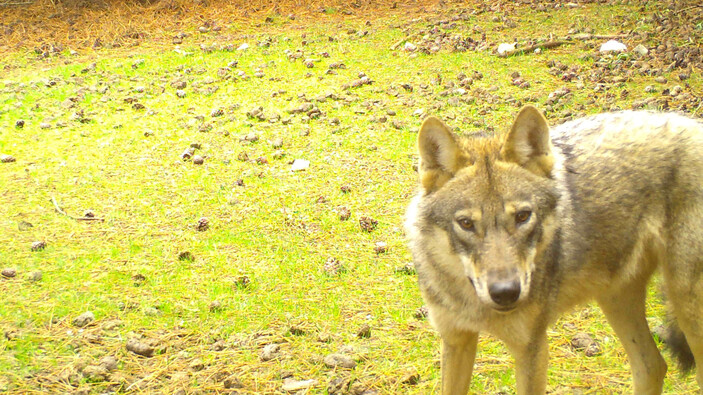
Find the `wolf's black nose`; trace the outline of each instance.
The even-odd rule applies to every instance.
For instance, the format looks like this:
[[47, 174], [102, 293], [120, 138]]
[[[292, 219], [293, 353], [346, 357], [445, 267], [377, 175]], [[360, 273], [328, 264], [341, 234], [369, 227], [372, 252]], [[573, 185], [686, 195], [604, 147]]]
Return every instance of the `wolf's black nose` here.
[[495, 282], [489, 286], [489, 294], [492, 300], [497, 304], [501, 306], [509, 306], [518, 300], [521, 290], [519, 280], [514, 280], [510, 281]]

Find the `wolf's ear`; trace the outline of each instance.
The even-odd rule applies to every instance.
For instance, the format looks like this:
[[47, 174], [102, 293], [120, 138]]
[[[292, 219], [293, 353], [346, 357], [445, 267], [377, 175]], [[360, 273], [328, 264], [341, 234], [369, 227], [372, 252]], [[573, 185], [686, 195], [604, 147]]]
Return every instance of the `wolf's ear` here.
[[462, 166], [461, 151], [454, 135], [442, 121], [434, 117], [429, 117], [423, 122], [418, 135], [418, 146], [420, 157], [420, 164], [419, 168], [422, 187], [428, 192], [437, 190], [450, 179]]
[[507, 136], [501, 151], [502, 158], [506, 161], [515, 163], [532, 172], [538, 175], [546, 177], [550, 176], [554, 165], [554, 161], [549, 134], [549, 127], [546, 120], [540, 111], [532, 106], [525, 106], [518, 114]]

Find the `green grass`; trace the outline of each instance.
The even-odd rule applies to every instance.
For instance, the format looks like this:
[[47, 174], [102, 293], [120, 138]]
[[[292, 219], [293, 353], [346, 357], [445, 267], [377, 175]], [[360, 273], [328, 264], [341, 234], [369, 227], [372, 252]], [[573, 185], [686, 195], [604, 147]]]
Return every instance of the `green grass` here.
[[[17, 278], [0, 280], [0, 327], [11, 336], [0, 338], [0, 390], [18, 394], [33, 391], [66, 392], [81, 388], [95, 394], [110, 390], [121, 392], [225, 391], [224, 379], [234, 375], [249, 393], [280, 392], [284, 376], [319, 380], [311, 393], [324, 393], [331, 378], [346, 376], [359, 387], [386, 393], [429, 393], [439, 388], [439, 339], [426, 320], [413, 317], [422, 302], [413, 277], [394, 271], [410, 260], [401, 226], [404, 210], [416, 187], [414, 141], [420, 119], [412, 114], [419, 109], [443, 117], [458, 130], [503, 130], [522, 103], [533, 102], [544, 109], [549, 92], [566, 85], [573, 93], [547, 114], [553, 120], [615, 108], [630, 108], [633, 102], [652, 95], [643, 90], [655, 78], [635, 74], [626, 82], [608, 84], [608, 91], [595, 91], [588, 77], [595, 62], [588, 42], [577, 42], [535, 54], [500, 59], [489, 51], [411, 55], [387, 49], [405, 36], [400, 27], [411, 18], [387, 17], [371, 22], [320, 23], [298, 30], [281, 25], [274, 31], [253, 31], [233, 41], [212, 36], [191, 38], [179, 48], [191, 54], [184, 56], [169, 46], [152, 46], [34, 59], [34, 54], [15, 53], [0, 62], [13, 67], [0, 78], [0, 154], [12, 154], [18, 161], [0, 165], [0, 267], [17, 268]], [[551, 355], [548, 387], [555, 393], [629, 392], [630, 378], [622, 348], [596, 308], [588, 307], [562, 319], [550, 332]], [[504, 28], [487, 13], [471, 16], [449, 32], [481, 37], [471, 29], [479, 25], [491, 43], [566, 35], [569, 29], [587, 26], [600, 34], [653, 29], [634, 6], [589, 4], [583, 7], [542, 12], [523, 9], [515, 28]], [[482, 337], [472, 389], [476, 393], [514, 392], [513, 362], [500, 342]], [[565, 322], [593, 335], [602, 345], [603, 353], [590, 359], [568, 345], [576, 330], [563, 328]], [[74, 372], [106, 355], [116, 355], [120, 368], [106, 380], [89, 379]], [[343, 349], [359, 362], [353, 371], [334, 371], [320, 362], [326, 354]], [[579, 66], [584, 88], [549, 73], [548, 59]], [[461, 71], [470, 76], [475, 70], [483, 74], [464, 95], [440, 95]], [[143, 359], [125, 350], [126, 338], [141, 337], [156, 344], [155, 357]], [[693, 392], [693, 377], [681, 378], [673, 367], [665, 386], [667, 393]], [[308, 121], [286, 111], [303, 103], [302, 94], [324, 113]], [[300, 49], [318, 61], [312, 69], [288, 59], [283, 51]], [[179, 158], [190, 143], [201, 143], [202, 167]], [[76, 221], [55, 211], [52, 198], [69, 214], [79, 217], [89, 208], [105, 222]], [[263, 344], [281, 343], [279, 358], [265, 362], [258, 360]], [[259, 121], [245, 114], [260, 105], [267, 116], [277, 114], [291, 123]], [[74, 327], [71, 320], [85, 311], [93, 311], [97, 322], [84, 329]], [[333, 277], [322, 270], [328, 258], [337, 258], [347, 270]], [[651, 299], [652, 324], [660, 324], [664, 316], [660, 301]], [[524, 89], [511, 85], [510, 73], [518, 70], [532, 87]], [[365, 215], [379, 221], [373, 233], [360, 230], [359, 219]], [[304, 172], [289, 171], [293, 159], [308, 159], [312, 165]], [[373, 84], [345, 89], [361, 72], [373, 80]], [[219, 50], [220, 45], [250, 43], [247, 52]], [[186, 81], [186, 97], [178, 98], [172, 81]], [[405, 385], [400, 378], [416, 370], [421, 382]], [[194, 229], [199, 218], [207, 216], [211, 227], [202, 233]], [[357, 338], [356, 332], [364, 324], [371, 325], [371, 338]], [[217, 71], [236, 59], [239, 65], [222, 78]], [[327, 64], [342, 61], [347, 67], [326, 75]], [[348, 221], [340, 220], [336, 210], [341, 205], [352, 211]], [[48, 244], [44, 251], [31, 252], [30, 245], [40, 239]], [[271, 142], [282, 138], [284, 155], [279, 158]], [[685, 92], [701, 91], [701, 81], [692, 79]], [[389, 252], [376, 254], [375, 243], [387, 242]], [[27, 273], [42, 271], [42, 281], [28, 281]], [[243, 143], [239, 138], [253, 132], [260, 140]], [[191, 251], [195, 260], [179, 260], [180, 251]], [[189, 367], [196, 358], [204, 362], [202, 371]], [[236, 284], [242, 275], [252, 281], [245, 288]], [[212, 52], [201, 51], [199, 43], [216, 45]], [[329, 92], [336, 96], [319, 103], [314, 99]], [[413, 29], [428, 29], [426, 22], [412, 22]], [[220, 352], [211, 349], [218, 340], [226, 345]], [[665, 74], [674, 86], [676, 70]], [[350, 27], [369, 35], [346, 34]], [[255, 44], [271, 37], [268, 48]], [[13, 126], [18, 119], [26, 121], [23, 129]], [[414, 86], [411, 93], [400, 86], [402, 82]], [[22, 220], [34, 227], [19, 231]], [[302, 334], [291, 334], [291, 327], [304, 329]], [[210, 116], [219, 107], [224, 115]], [[249, 78], [236, 77], [241, 69]], [[145, 109], [133, 108], [134, 99]]]

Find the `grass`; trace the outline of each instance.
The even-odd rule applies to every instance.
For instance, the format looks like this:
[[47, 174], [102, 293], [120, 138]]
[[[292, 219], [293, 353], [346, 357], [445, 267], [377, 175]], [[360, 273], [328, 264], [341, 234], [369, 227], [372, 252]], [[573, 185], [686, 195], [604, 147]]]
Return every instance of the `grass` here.
[[[0, 278], [0, 325], [7, 335], [0, 340], [0, 391], [11, 392], [226, 392], [235, 380], [243, 385], [242, 393], [281, 393], [284, 377], [318, 380], [309, 393], [324, 393], [331, 379], [346, 378], [353, 393], [435, 393], [439, 385], [439, 339], [426, 320], [414, 317], [422, 302], [413, 277], [395, 271], [410, 260], [402, 229], [403, 212], [416, 187], [414, 144], [418, 110], [439, 115], [458, 130], [503, 130], [522, 103], [532, 102], [545, 109], [549, 93], [565, 85], [573, 92], [547, 112], [552, 121], [613, 108], [630, 108], [635, 101], [657, 96], [643, 90], [655, 77], [635, 74], [625, 82], [608, 83], [605, 91], [597, 91], [589, 77], [599, 57], [584, 41], [535, 54], [500, 59], [488, 51], [412, 53], [387, 49], [405, 36], [402, 29], [428, 29], [428, 23], [454, 14], [446, 10], [412, 22], [409, 16], [389, 16], [366, 23], [356, 20], [300, 26], [275, 18], [273, 27], [243, 32], [234, 39], [195, 33], [174, 52], [174, 46], [150, 44], [135, 48], [60, 54], [44, 60], [32, 53], [14, 52], [0, 62], [8, 70], [0, 80], [0, 154], [12, 154], [18, 161], [0, 164], [0, 266], [18, 270], [17, 278]], [[596, 307], [587, 307], [561, 319], [550, 332], [551, 353], [549, 387], [553, 393], [629, 392], [630, 380], [624, 352]], [[503, 28], [502, 13], [491, 12], [470, 16], [449, 31], [479, 37], [472, 27], [485, 31], [489, 43], [566, 34], [569, 28], [591, 27], [595, 33], [617, 33], [611, 29], [654, 31], [644, 12], [634, 5], [590, 4], [543, 12], [518, 7], [516, 27]], [[476, 393], [513, 393], [512, 361], [500, 342], [482, 336], [472, 389]], [[601, 344], [602, 354], [589, 358], [571, 348], [570, 338], [577, 332], [588, 332]], [[355, 357], [357, 368], [347, 371], [327, 368], [321, 358], [340, 350]], [[580, 79], [567, 83], [549, 72], [548, 59], [579, 66]], [[681, 378], [672, 367], [664, 388], [668, 394], [694, 392], [693, 377]], [[460, 71], [470, 76], [475, 71], [482, 73], [465, 95], [444, 92]], [[103, 377], [86, 374], [85, 365], [95, 365], [106, 355], [116, 356], [119, 369]], [[139, 357], [124, 348], [130, 337], [152, 344], [156, 351], [152, 358]], [[319, 118], [308, 119], [286, 111], [309, 100], [322, 111]], [[56, 212], [52, 198], [71, 216], [91, 210], [105, 221], [78, 221]], [[195, 153], [206, 158], [201, 167], [179, 157], [193, 143], [201, 144]], [[281, 343], [281, 352], [270, 362], [258, 358], [264, 344]], [[655, 296], [650, 305], [652, 327], [661, 323], [665, 314]], [[338, 259], [347, 270], [331, 276], [322, 269], [328, 258]], [[73, 319], [90, 310], [97, 320], [85, 329], [72, 325]], [[512, 85], [510, 74], [518, 70], [531, 85], [527, 90]], [[245, 113], [260, 106], [267, 117], [280, 116], [278, 121], [256, 120]], [[378, 227], [369, 233], [358, 226], [362, 216], [378, 220]], [[309, 159], [311, 167], [299, 173], [290, 170], [293, 159]], [[347, 87], [364, 72], [374, 83], [358, 87]], [[185, 98], [177, 97], [173, 81], [186, 81]], [[684, 92], [701, 92], [701, 81], [691, 79]], [[347, 67], [327, 75], [328, 64], [342, 61]], [[196, 231], [196, 224], [201, 217], [209, 218], [209, 230]], [[306, 52], [302, 59], [288, 60], [285, 50]], [[40, 239], [47, 243], [45, 250], [31, 252], [30, 245]], [[246, 51], [220, 49], [225, 44], [252, 46]], [[356, 336], [363, 324], [371, 326], [370, 338]], [[421, 379], [414, 385], [402, 379], [415, 371]], [[338, 207], [350, 209], [350, 219], [339, 220]], [[41, 281], [29, 281], [28, 273], [42, 271]], [[377, 242], [387, 243], [387, 253], [375, 252]], [[673, 86], [678, 71], [663, 72]], [[301, 61], [307, 57], [319, 60], [309, 69]], [[258, 135], [255, 143], [240, 140], [249, 133]], [[178, 259], [182, 251], [192, 252], [193, 260]], [[616, 65], [624, 59], [606, 57], [603, 62]], [[235, 59], [237, 67], [217, 73]], [[282, 139], [282, 154], [271, 142]], [[22, 221], [34, 225], [23, 231]]]

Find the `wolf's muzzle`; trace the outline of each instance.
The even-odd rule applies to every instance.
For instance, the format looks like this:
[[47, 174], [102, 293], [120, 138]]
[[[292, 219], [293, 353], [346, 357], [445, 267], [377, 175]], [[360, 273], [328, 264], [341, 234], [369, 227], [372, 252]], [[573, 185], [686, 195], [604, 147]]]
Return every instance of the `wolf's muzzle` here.
[[508, 307], [513, 305], [519, 298], [521, 290], [520, 283], [516, 278], [515, 280], [505, 281], [501, 281], [490, 284], [488, 288], [489, 294], [492, 300], [498, 305], [502, 307]]

